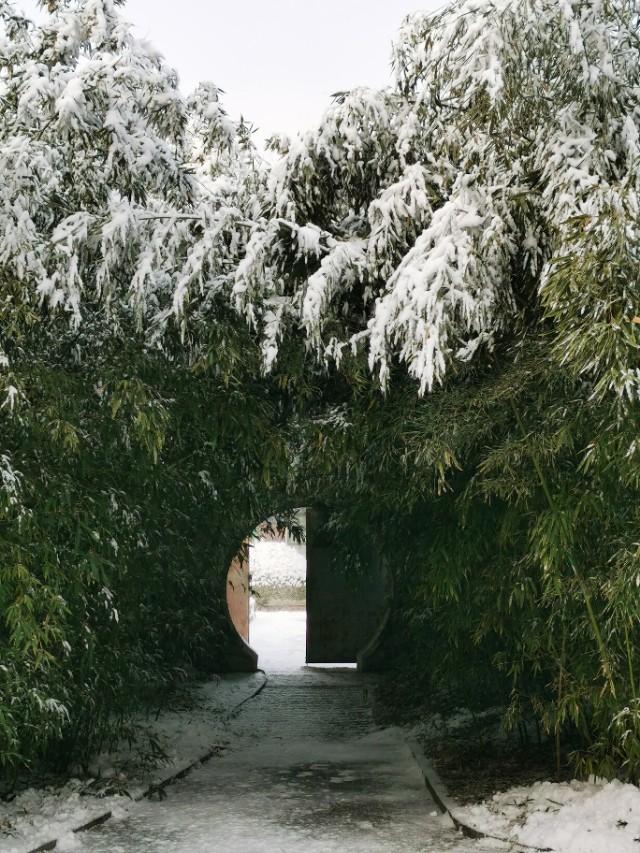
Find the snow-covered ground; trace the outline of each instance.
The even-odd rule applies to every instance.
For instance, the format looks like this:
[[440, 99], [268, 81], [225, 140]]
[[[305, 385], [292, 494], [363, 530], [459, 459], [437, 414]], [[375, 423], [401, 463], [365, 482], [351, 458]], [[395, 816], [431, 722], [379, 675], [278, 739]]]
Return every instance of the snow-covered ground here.
[[[449, 805], [455, 817], [468, 826], [496, 838], [507, 839], [509, 850], [535, 848], [562, 853], [640, 853], [640, 790], [634, 786], [615, 782], [581, 782], [575, 781], [565, 783], [539, 782], [529, 785], [514, 786], [481, 802], [457, 806], [452, 801]], [[506, 742], [507, 736], [499, 722], [500, 709], [496, 708], [479, 713], [458, 708], [449, 715], [432, 714], [408, 729], [409, 736], [422, 744], [424, 751], [428, 754], [429, 746], [444, 738], [455, 738], [458, 731], [487, 718], [490, 724], [495, 718], [495, 729], [491, 735]]]
[[640, 790], [634, 786], [618, 782], [602, 783], [572, 781], [568, 783], [540, 782], [530, 786], [512, 788], [496, 795], [482, 804], [468, 806], [456, 810], [456, 814], [463, 822], [487, 833], [539, 848], [549, 848], [558, 853], [638, 853], [640, 849]]
[[368, 697], [371, 678], [351, 671], [317, 669], [271, 675], [265, 691], [245, 706], [233, 722], [232, 748], [167, 790], [167, 799], [161, 803], [146, 801], [133, 806], [127, 819], [109, 823], [82, 836], [82, 853], [301, 853], [462, 853], [479, 853], [493, 848], [461, 838], [448, 819], [441, 816], [430, 799], [417, 766], [399, 728], [378, 729], [373, 722]]
[[[305, 667], [306, 612], [300, 611], [259, 611], [251, 625], [251, 642], [271, 680], [264, 695], [246, 705], [237, 721], [225, 719], [225, 713], [256, 690], [263, 676], [228, 676], [201, 686], [192, 709], [162, 714], [157, 721], [145, 721], [168, 755], [166, 764], [154, 770], [142, 770], [140, 756], [127, 750], [95, 758], [93, 775], [117, 781], [135, 798], [145, 789], [195, 761], [216, 744], [226, 748], [222, 756], [169, 790], [166, 804], [134, 803], [127, 796], [88, 797], [80, 795], [89, 780], [73, 779], [61, 789], [27, 790], [11, 803], [0, 803], [0, 853], [23, 853], [57, 837], [61, 853], [73, 850], [130, 853], [182, 850], [199, 853], [223, 849], [232, 853], [278, 853], [303, 847], [309, 851], [410, 851], [427, 848], [435, 853], [477, 853], [544, 848], [560, 853], [640, 853], [640, 790], [620, 783], [542, 783], [511, 789], [484, 802], [455, 809], [455, 817], [489, 835], [509, 840], [507, 844], [491, 840], [475, 842], [456, 837], [425, 795], [398, 730], [375, 730], [361, 697], [368, 684], [358, 674]], [[429, 722], [429, 735], [446, 734], [467, 723], [470, 715], [457, 711], [450, 720], [439, 717]], [[113, 812], [113, 819], [101, 830], [74, 836], [72, 829], [107, 811]]]
[[[113, 753], [97, 756], [91, 765], [91, 778], [74, 778], [62, 787], [26, 790], [10, 803], [0, 802], [0, 853], [23, 853], [56, 838], [62, 838], [67, 848], [78, 842], [71, 830], [111, 810], [116, 818], [126, 814], [131, 802], [127, 795], [98, 797], [85, 795], [94, 779], [110, 780], [135, 799], [152, 784], [171, 776], [203, 755], [215, 744], [226, 745], [229, 737], [228, 725], [223, 720], [225, 713], [252, 693], [262, 683], [263, 675], [227, 675], [195, 688], [194, 705], [188, 710], [161, 714], [157, 720], [140, 719], [141, 726], [160, 743], [168, 759], [152, 770], [142, 766], [148, 753], [143, 736], [132, 752], [127, 747]], [[259, 653], [259, 665], [268, 672], [296, 672], [305, 667], [306, 611], [259, 611], [251, 623], [251, 644]]]
[[306, 610], [281, 611], [257, 610], [250, 624], [250, 645], [258, 654], [258, 665], [268, 672], [292, 672], [298, 670], [305, 665], [306, 643]]
[[[214, 746], [227, 744], [228, 726], [224, 719], [227, 712], [257, 689], [264, 679], [258, 674], [225, 676], [195, 688], [193, 708], [162, 714], [156, 720], [139, 720], [161, 745], [167, 757], [160, 767], [150, 769], [145, 766], [145, 746], [142, 738], [133, 752], [126, 747], [114, 753], [97, 756], [91, 768], [91, 779], [72, 779], [65, 785], [57, 788], [27, 789], [10, 803], [0, 802], [0, 853], [23, 853], [51, 840], [61, 838], [69, 849], [78, 842], [71, 830], [111, 810], [115, 816], [125, 815], [133, 797], [140, 796], [149, 786], [169, 777], [202, 756]], [[92, 779], [109, 779], [131, 796], [85, 796], [81, 792], [90, 790]]]
[[[313, 669], [305, 666], [306, 648], [306, 610], [301, 609], [289, 611], [257, 610], [250, 624], [250, 645], [258, 654], [258, 665], [266, 671], [273, 673], [290, 673], [299, 671], [303, 668]], [[329, 669], [335, 667], [346, 669], [355, 668], [355, 664], [340, 664], [322, 663], [318, 668]]]

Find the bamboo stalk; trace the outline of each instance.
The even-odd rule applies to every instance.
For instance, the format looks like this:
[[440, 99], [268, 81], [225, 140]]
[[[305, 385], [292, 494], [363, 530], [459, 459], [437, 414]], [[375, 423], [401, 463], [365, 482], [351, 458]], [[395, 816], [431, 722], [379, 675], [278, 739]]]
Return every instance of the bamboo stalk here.
[[[578, 568], [571, 552], [568, 552], [567, 558], [573, 573], [579, 584], [595, 640], [600, 654], [601, 664], [611, 692], [612, 696], [616, 698], [616, 690], [609, 655], [596, 617], [587, 583], [581, 572]], [[537, 456], [533, 453], [532, 460], [551, 511], [557, 511], [557, 507], [547, 480]], [[523, 437], [526, 441], [527, 435], [523, 422], [512, 397], [509, 397], [510, 404]]]

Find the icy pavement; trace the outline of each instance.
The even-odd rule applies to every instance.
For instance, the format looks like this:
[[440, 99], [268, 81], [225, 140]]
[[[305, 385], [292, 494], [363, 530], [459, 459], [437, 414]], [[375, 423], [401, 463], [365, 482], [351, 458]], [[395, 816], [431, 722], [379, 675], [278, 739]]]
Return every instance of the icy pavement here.
[[[247, 704], [229, 727], [230, 749], [167, 790], [167, 800], [135, 804], [126, 817], [72, 840], [71, 848], [94, 853], [252, 853], [366, 853], [415, 853], [419, 851], [473, 853], [494, 848], [462, 839], [429, 799], [420, 773], [399, 729], [376, 729], [367, 696], [372, 681], [352, 670], [295, 668], [290, 656], [275, 661], [262, 643], [264, 659], [281, 672], [271, 673], [269, 683], [260, 696]], [[288, 614], [286, 621], [299, 630], [301, 621]]]

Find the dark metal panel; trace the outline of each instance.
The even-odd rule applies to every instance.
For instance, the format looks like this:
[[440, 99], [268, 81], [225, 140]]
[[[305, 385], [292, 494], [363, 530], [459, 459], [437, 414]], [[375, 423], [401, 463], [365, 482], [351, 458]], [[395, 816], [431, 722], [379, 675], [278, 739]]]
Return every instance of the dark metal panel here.
[[316, 509], [307, 509], [307, 628], [306, 659], [308, 663], [347, 663], [356, 662], [359, 653], [372, 639], [384, 618], [386, 607], [386, 591], [384, 574], [376, 557], [372, 542], [367, 561], [367, 572], [356, 577], [341, 571], [341, 567], [334, 564], [335, 548], [330, 536], [324, 528], [322, 513]]

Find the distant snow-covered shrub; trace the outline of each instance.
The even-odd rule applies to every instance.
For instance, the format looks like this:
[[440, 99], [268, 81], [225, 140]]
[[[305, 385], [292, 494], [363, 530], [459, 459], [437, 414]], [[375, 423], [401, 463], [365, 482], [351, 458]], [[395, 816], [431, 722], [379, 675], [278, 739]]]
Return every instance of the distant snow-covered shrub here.
[[295, 547], [285, 542], [271, 541], [258, 541], [252, 547], [250, 557], [250, 570], [254, 587], [272, 587], [303, 588], [306, 583], [306, 558]]

